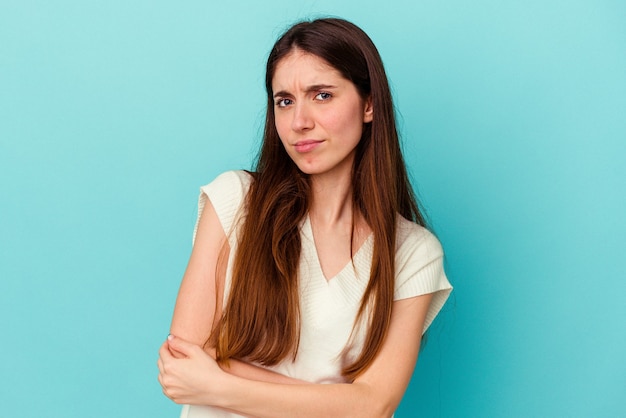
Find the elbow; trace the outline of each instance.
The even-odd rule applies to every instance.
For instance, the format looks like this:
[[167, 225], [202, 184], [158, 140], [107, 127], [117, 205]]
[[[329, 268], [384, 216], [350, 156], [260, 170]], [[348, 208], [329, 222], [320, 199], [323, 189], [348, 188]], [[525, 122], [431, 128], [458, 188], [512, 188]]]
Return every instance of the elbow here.
[[364, 412], [361, 416], [365, 418], [391, 418], [396, 410], [392, 408], [380, 405], [376, 405], [375, 407], [368, 410]]
[[366, 397], [369, 401], [367, 402], [363, 402], [362, 405], [364, 407], [362, 416], [368, 418], [389, 418], [393, 416], [397, 407], [399, 402], [392, 397], [385, 393], [376, 393], [375, 391], [371, 391]]
[[395, 408], [391, 404], [387, 402], [379, 406], [375, 413], [376, 414], [371, 416], [373, 417], [380, 418], [391, 418], [395, 412]]

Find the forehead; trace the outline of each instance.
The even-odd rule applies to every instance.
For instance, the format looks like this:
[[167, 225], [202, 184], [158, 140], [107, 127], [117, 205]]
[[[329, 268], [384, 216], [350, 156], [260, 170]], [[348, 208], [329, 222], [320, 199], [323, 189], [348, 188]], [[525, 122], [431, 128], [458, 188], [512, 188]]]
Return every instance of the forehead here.
[[337, 69], [332, 66], [325, 60], [315, 55], [297, 49], [295, 49], [284, 57], [277, 63], [272, 80], [273, 90], [285, 88], [295, 83], [299, 85], [312, 85], [329, 83], [330, 80], [338, 81], [340, 80], [347, 81]]

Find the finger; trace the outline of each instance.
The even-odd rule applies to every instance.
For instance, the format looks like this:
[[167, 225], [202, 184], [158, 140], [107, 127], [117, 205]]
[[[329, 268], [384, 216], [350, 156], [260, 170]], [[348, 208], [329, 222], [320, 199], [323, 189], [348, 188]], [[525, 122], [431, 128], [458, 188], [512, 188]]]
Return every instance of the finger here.
[[159, 373], [158, 376], [158, 380], [160, 384], [164, 389], [166, 388], [166, 384], [165, 380], [166, 376], [164, 373]]
[[167, 341], [163, 343], [159, 350], [159, 357], [164, 360], [171, 358], [172, 356], [169, 349], [169, 345]]
[[198, 348], [198, 346], [182, 339], [181, 338], [170, 335], [167, 342], [168, 342], [170, 350], [178, 352], [186, 356], [187, 357], [191, 357], [195, 352]]
[[157, 365], [159, 370], [160, 375], [161, 374], [165, 373], [165, 366], [163, 361], [160, 357], [157, 361]]
[[160, 385], [161, 385], [163, 394], [169, 398], [170, 398], [170, 392], [168, 388], [165, 384], [164, 382], [164, 378], [160, 375], [159, 374], [158, 378]]

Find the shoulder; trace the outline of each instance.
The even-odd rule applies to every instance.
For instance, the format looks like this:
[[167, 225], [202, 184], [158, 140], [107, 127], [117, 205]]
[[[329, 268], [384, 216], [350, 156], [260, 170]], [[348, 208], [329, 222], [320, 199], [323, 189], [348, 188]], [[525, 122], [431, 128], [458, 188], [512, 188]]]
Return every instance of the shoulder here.
[[443, 249], [439, 241], [435, 235], [426, 228], [406, 219], [399, 215], [397, 222], [396, 245], [396, 256], [400, 258], [409, 254], [420, 257], [425, 261], [431, 261], [435, 259], [443, 257]]
[[236, 171], [227, 171], [217, 176], [214, 180], [200, 188], [200, 194], [198, 202], [198, 221], [208, 201], [211, 203], [223, 227], [226, 234], [229, 235], [241, 210], [246, 195], [253, 179], [251, 174], [241, 169]]
[[224, 172], [219, 175], [212, 181], [206, 185], [201, 187], [201, 190], [209, 192], [218, 191], [227, 193], [230, 192], [247, 191], [252, 180], [252, 176], [249, 172], [242, 170], [233, 170]]
[[396, 274], [394, 294], [394, 300], [399, 300], [421, 295], [433, 293], [433, 298], [428, 310], [424, 326], [424, 331], [426, 330], [440, 310], [450, 294], [452, 287], [447, 278], [444, 270], [443, 261], [444, 252], [438, 239], [426, 228], [399, 216], [397, 226], [397, 243], [395, 260], [396, 264]]
[[200, 200], [204, 200], [209, 199], [219, 213], [222, 207], [228, 208], [239, 207], [243, 201], [252, 181], [252, 175], [246, 171], [240, 170], [228, 171], [219, 175], [211, 182], [206, 185], [201, 187]]

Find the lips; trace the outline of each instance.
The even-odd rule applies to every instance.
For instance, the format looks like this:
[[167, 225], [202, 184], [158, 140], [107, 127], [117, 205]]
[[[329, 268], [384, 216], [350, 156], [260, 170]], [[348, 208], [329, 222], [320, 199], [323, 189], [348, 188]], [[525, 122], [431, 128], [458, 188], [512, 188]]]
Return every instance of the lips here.
[[322, 140], [303, 140], [295, 143], [294, 146], [295, 150], [300, 153], [305, 153], [313, 151], [316, 148], [323, 142], [325, 141]]

